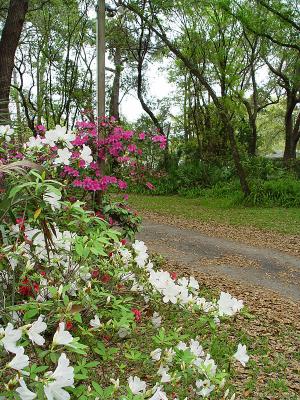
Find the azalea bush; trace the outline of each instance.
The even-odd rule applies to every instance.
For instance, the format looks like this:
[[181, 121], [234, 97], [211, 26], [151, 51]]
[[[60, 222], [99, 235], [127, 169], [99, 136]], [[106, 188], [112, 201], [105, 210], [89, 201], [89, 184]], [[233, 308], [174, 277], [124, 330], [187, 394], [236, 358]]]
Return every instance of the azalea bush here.
[[[86, 399], [150, 400], [212, 398], [235, 399], [234, 389], [230, 385], [232, 372], [238, 364], [245, 367], [249, 359], [245, 345], [241, 341], [218, 334], [220, 327], [245, 312], [243, 302], [224, 292], [217, 298], [212, 298], [193, 277], [181, 277], [166, 271], [160, 257], [150, 258], [147, 247], [143, 242], [133, 239], [129, 242], [126, 236], [131, 229], [125, 206], [104, 200], [103, 209], [95, 212], [89, 197], [80, 196], [80, 190], [89, 190], [74, 183], [73, 177], [65, 176], [66, 166], [72, 168], [75, 137], [61, 128], [30, 140], [40, 142], [38, 147], [27, 144], [26, 154], [44, 170], [30, 170], [20, 182], [19, 170], [6, 165], [4, 172], [0, 221], [1, 241], [0, 276], [0, 399], [45, 399], [49, 400]], [[85, 163], [93, 163], [85, 147], [76, 159], [79, 174], [76, 178], [83, 182], [86, 165], [78, 166], [85, 153]], [[120, 216], [118, 225], [106, 218], [103, 213]], [[16, 154], [6, 155], [5, 161], [16, 158]]]
[[[30, 138], [25, 145], [26, 155], [32, 153], [33, 160], [38, 158], [49, 166], [57, 166], [58, 176], [63, 178], [71, 187], [82, 189], [85, 193], [105, 192], [111, 185], [115, 186], [124, 191], [127, 187], [125, 180], [132, 180], [141, 182], [149, 186], [149, 182], [145, 182], [145, 170], [147, 166], [147, 157], [143, 157], [144, 153], [142, 148], [147, 142], [156, 147], [156, 151], [165, 149], [167, 139], [162, 135], [142, 133], [138, 134], [131, 130], [127, 131], [118, 125], [113, 118], [109, 119], [104, 118], [99, 123], [100, 127], [93, 122], [87, 121], [76, 122], [76, 132], [67, 131], [65, 127], [58, 126], [54, 129], [44, 132], [40, 125], [37, 135]], [[102, 139], [98, 139], [98, 129], [100, 129]]]
[[[98, 125], [88, 120], [84, 121], [78, 121], [74, 132], [68, 131], [65, 127], [57, 126], [53, 129], [48, 130], [42, 125], [36, 126], [36, 135], [29, 138], [24, 147], [17, 150], [13, 142], [14, 132], [9, 126], [2, 127], [0, 133], [0, 151], [2, 155], [0, 161], [5, 164], [25, 159], [36, 163], [43, 167], [49, 177], [63, 183], [64, 187], [61, 197], [52, 191], [50, 195], [54, 201], [62, 199], [73, 201], [78, 199], [83, 200], [98, 211], [98, 215], [108, 221], [112, 225], [118, 225], [125, 230], [126, 235], [131, 236], [137, 231], [141, 220], [132, 212], [127, 202], [128, 195], [124, 194], [123, 200], [113, 204], [108, 192], [126, 191], [129, 182], [134, 184], [138, 183], [148, 190], [153, 190], [154, 186], [148, 180], [151, 172], [147, 170], [148, 156], [143, 149], [149, 147], [162, 152], [166, 145], [166, 138], [162, 135], [151, 133], [139, 133], [129, 130], [125, 130], [112, 118], [103, 117]], [[97, 201], [99, 192], [103, 201]], [[99, 140], [98, 129], [103, 139]]]

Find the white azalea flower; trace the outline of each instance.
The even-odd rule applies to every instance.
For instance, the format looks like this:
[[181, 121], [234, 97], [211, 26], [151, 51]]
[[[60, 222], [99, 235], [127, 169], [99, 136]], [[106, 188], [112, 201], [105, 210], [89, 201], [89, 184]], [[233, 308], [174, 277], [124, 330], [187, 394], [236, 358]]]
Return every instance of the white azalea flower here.
[[161, 375], [161, 383], [167, 383], [171, 381], [171, 377], [169, 373], [168, 374], [169, 368], [170, 367], [165, 367], [161, 365], [157, 373], [159, 375]]
[[211, 385], [211, 383], [209, 379], [205, 379], [207, 380], [198, 380], [196, 381], [197, 393], [198, 394], [203, 397], [208, 397], [213, 390], [215, 389], [215, 385]]
[[203, 348], [200, 344], [198, 340], [195, 340], [191, 339], [190, 342], [190, 350], [192, 354], [196, 357], [200, 357], [204, 356], [204, 353]]
[[221, 316], [232, 316], [242, 309], [243, 307], [243, 302], [242, 300], [238, 300], [230, 295], [229, 293], [221, 292], [220, 299], [218, 300], [219, 314]]
[[236, 353], [235, 353], [233, 357], [238, 361], [245, 367], [246, 363], [249, 361], [249, 357], [247, 353], [246, 345], [238, 344], [238, 348]]
[[147, 253], [139, 253], [141, 254], [137, 254], [139, 255], [134, 258], [136, 259], [134, 259], [137, 264], [140, 268], [144, 268], [146, 264], [148, 257], [149, 257]]
[[39, 316], [38, 320], [33, 323], [27, 333], [31, 341], [36, 344], [40, 346], [41, 346], [45, 343], [45, 339], [39, 334], [47, 329], [47, 324], [43, 321], [44, 317], [42, 314], [41, 316]]
[[217, 369], [217, 365], [216, 365], [214, 360], [211, 358], [210, 354], [207, 354], [205, 360], [200, 364], [200, 368], [202, 369], [205, 374], [211, 377], [215, 376]]
[[61, 203], [58, 201], [60, 201], [62, 197], [61, 192], [59, 195], [55, 193], [47, 190], [43, 196], [44, 201], [50, 205], [53, 211], [57, 209], [59, 210], [61, 207]]
[[3, 126], [5, 125], [1, 125], [0, 128], [0, 137], [2, 136], [7, 140], [5, 141], [9, 142], [11, 141], [11, 137], [14, 133], [14, 131], [9, 125]]
[[126, 337], [130, 334], [130, 329], [125, 327], [121, 327], [118, 332], [118, 336], [122, 339]]
[[95, 315], [94, 319], [92, 319], [90, 320], [90, 324], [92, 327], [97, 329], [98, 328], [101, 326], [101, 322], [99, 317], [97, 316], [99, 315]]
[[177, 282], [178, 284], [184, 287], [188, 287], [189, 282], [187, 278], [183, 277], [177, 280]]
[[162, 351], [162, 349], [160, 348], [158, 348], [154, 350], [150, 353], [150, 355], [153, 361], [159, 361], [161, 357]]
[[135, 241], [132, 245], [132, 247], [135, 251], [137, 254], [146, 253], [148, 249], [144, 242], [143, 241], [135, 240]]
[[69, 331], [65, 330], [65, 324], [66, 323], [63, 322], [59, 323], [59, 326], [53, 338], [53, 344], [56, 345], [66, 345], [70, 344], [73, 340], [73, 338]]
[[176, 304], [177, 302], [178, 297], [180, 294], [180, 286], [173, 283], [171, 285], [171, 283], [163, 289], [163, 302], [166, 303], [171, 302], [172, 304]]
[[166, 363], [170, 364], [171, 362], [172, 364], [173, 358], [176, 353], [172, 348], [168, 348], [170, 349], [166, 349], [164, 355]]
[[154, 312], [153, 317], [152, 315], [151, 321], [154, 327], [154, 328], [158, 329], [161, 325], [162, 321], [162, 318], [158, 312]]
[[20, 378], [19, 383], [20, 383], [20, 387], [17, 388], [16, 391], [19, 395], [21, 399], [22, 400], [32, 400], [36, 398], [37, 396], [37, 395], [28, 389], [25, 382], [23, 378]]
[[154, 266], [154, 265], [150, 260], [145, 267], [145, 269], [149, 272], [153, 270]]
[[80, 158], [87, 164], [91, 164], [93, 162], [92, 151], [90, 147], [85, 145], [83, 145], [82, 150], [80, 154]]
[[192, 276], [189, 278], [189, 282], [188, 287], [193, 289], [198, 290], [199, 288], [199, 284], [197, 280]]
[[29, 358], [28, 356], [24, 354], [24, 349], [23, 347], [19, 347], [13, 359], [8, 364], [9, 367], [19, 371], [23, 370], [23, 369], [29, 365]]
[[76, 135], [69, 131], [67, 133], [67, 128], [59, 125], [56, 125], [55, 129], [50, 130], [45, 133], [45, 140], [47, 144], [51, 147], [55, 146], [57, 142], [64, 142], [68, 148], [72, 148], [71, 142], [76, 139]]
[[62, 388], [73, 386], [74, 382], [74, 368], [69, 366], [69, 360], [63, 352], [58, 360], [58, 364], [56, 370], [48, 376], [49, 383], [44, 386], [44, 392], [46, 396], [47, 400], [70, 400], [70, 394]]
[[178, 296], [177, 297], [178, 301], [182, 304], [186, 304], [191, 301], [193, 300], [193, 296], [190, 294], [189, 293], [187, 288], [182, 287]]
[[16, 344], [19, 339], [20, 339], [22, 335], [22, 331], [20, 328], [16, 329], [14, 329], [12, 324], [8, 323], [6, 328], [3, 332], [4, 336], [0, 342], [4, 347], [6, 351], [14, 353], [17, 353], [18, 349], [21, 349]]
[[70, 160], [72, 153], [67, 149], [69, 148], [66, 148], [62, 149], [58, 149], [57, 153], [58, 155], [58, 157], [54, 160], [54, 164], [63, 165], [68, 165], [70, 164]]
[[163, 392], [161, 387], [157, 387], [155, 392], [152, 397], [149, 398], [149, 400], [168, 400], [167, 396], [165, 392]]
[[202, 308], [205, 313], [206, 311], [206, 313], [215, 308], [216, 307], [212, 304], [214, 303], [209, 302], [203, 297], [197, 297], [196, 300], [196, 305]]
[[120, 256], [121, 254], [122, 261], [123, 261], [126, 266], [132, 258], [132, 254], [131, 253], [127, 248], [121, 247], [119, 250]]
[[44, 140], [39, 136], [35, 137], [33, 136], [29, 138], [29, 139], [24, 145], [25, 148], [33, 149], [37, 149], [37, 150], [41, 149], [44, 145]]
[[[50, 147], [54, 147], [59, 139], [60, 135], [59, 128], [56, 130], [57, 129], [53, 129], [46, 131], [45, 136], [45, 141]], [[64, 133], [66, 132], [66, 127], [65, 129], [63, 128], [64, 130], [63, 134]], [[59, 127], [58, 125], [57, 127]]]
[[177, 346], [176, 346], [178, 350], [182, 350], [183, 351], [187, 350], [188, 346], [184, 342], [180, 341]]
[[135, 376], [134, 377], [130, 376], [128, 379], [128, 384], [131, 391], [134, 395], [140, 394], [145, 392], [146, 388], [146, 382], [142, 381], [139, 377]]

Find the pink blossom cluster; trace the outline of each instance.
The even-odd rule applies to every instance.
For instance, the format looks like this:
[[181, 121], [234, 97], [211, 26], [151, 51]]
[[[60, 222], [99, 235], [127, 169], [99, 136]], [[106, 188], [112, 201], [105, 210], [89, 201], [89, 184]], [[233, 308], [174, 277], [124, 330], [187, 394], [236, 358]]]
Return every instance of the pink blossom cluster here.
[[127, 183], [124, 181], [115, 177], [116, 176], [103, 176], [103, 177], [97, 180], [98, 179], [93, 179], [89, 177], [85, 177], [83, 180], [77, 179], [73, 181], [73, 186], [81, 188], [85, 190], [92, 191], [105, 191], [108, 189], [109, 185], [116, 184], [117, 184], [120, 189], [123, 190], [127, 188]]
[[166, 147], [167, 141], [166, 137], [163, 135], [156, 135], [152, 137], [152, 141], [155, 143], [160, 143], [160, 148], [163, 149]]
[[64, 166], [63, 173], [62, 171], [62, 176], [64, 176], [68, 175], [74, 177], [79, 177], [80, 175], [79, 171], [72, 167], [68, 166]]
[[[86, 191], [106, 191], [110, 185], [117, 185], [121, 191], [127, 189], [127, 183], [120, 177], [125, 176], [133, 181], [142, 181], [151, 191], [155, 188], [147, 181], [143, 158], [143, 151], [140, 147], [142, 140], [149, 144], [159, 144], [160, 149], [166, 147], [166, 139], [164, 135], [142, 132], [138, 134], [131, 130], [126, 130], [119, 126], [114, 118], [101, 117], [97, 123], [89, 120], [77, 121], [76, 126], [76, 132], [69, 132], [66, 127], [57, 126], [53, 130], [47, 130], [42, 124], [35, 127], [36, 135], [30, 138], [24, 147], [25, 151], [35, 155], [37, 162], [51, 166], [55, 166], [57, 173], [69, 184], [74, 187], [81, 188]], [[21, 159], [25, 156], [20, 152], [13, 152], [8, 147], [5, 161], [13, 159]], [[102, 165], [114, 166], [112, 176], [103, 176]], [[103, 139], [98, 140], [98, 125], [102, 131]]]

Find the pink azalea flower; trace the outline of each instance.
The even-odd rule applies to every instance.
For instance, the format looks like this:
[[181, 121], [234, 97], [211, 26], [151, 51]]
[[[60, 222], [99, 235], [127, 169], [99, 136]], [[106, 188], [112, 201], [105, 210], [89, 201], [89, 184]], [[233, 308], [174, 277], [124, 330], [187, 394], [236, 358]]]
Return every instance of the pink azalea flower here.
[[137, 150], [137, 146], [134, 144], [130, 144], [127, 148], [128, 151], [132, 153], [135, 153]]
[[123, 190], [127, 189], [127, 183], [125, 181], [119, 180], [118, 181], [118, 185], [121, 190]]
[[155, 189], [154, 185], [149, 182], [147, 182], [146, 185], [150, 190], [155, 190]]
[[46, 127], [43, 125], [37, 125], [35, 128], [36, 132], [40, 132], [42, 133], [46, 132]]
[[124, 131], [123, 134], [123, 138], [126, 140], [130, 140], [134, 134], [134, 132], [132, 131]]

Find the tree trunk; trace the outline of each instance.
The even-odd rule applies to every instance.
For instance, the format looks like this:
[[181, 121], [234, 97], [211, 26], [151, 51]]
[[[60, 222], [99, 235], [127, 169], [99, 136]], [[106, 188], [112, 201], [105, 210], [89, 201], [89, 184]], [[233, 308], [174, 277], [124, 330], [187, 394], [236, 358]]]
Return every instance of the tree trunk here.
[[187, 113], [187, 90], [187, 76], [185, 73], [184, 88], [184, 93], [183, 112], [183, 121], [184, 133], [184, 137], [185, 143], [187, 143], [189, 138], [188, 120]]
[[251, 133], [251, 135], [248, 140], [248, 147], [247, 151], [249, 156], [256, 156], [257, 138], [257, 127], [258, 105], [258, 91], [255, 73], [254, 62], [255, 61], [252, 56], [251, 67], [251, 77], [253, 93], [252, 96], [252, 102], [242, 97], [242, 101], [246, 108], [248, 116], [248, 122]]
[[[15, 99], [16, 110], [17, 122], [17, 146], [21, 149], [23, 145], [23, 137], [22, 133], [23, 128], [21, 112], [21, 105], [20, 96], [18, 90], [16, 90]], [[18, 88], [18, 84], [16, 70], [15, 68], [13, 71], [13, 78], [14, 86]], [[16, 142], [16, 137], [15, 140]]]
[[10, 123], [9, 104], [9, 100], [10, 88], [14, 64], [15, 53], [17, 48], [28, 8], [28, 0], [11, 0], [10, 2], [7, 16], [0, 41], [0, 124], [6, 123]]
[[249, 141], [248, 150], [248, 154], [252, 156], [256, 156], [257, 136], [257, 126], [256, 122], [258, 113], [258, 92], [256, 78], [255, 73], [254, 60], [252, 56], [251, 72], [251, 76], [253, 91], [253, 112], [249, 112], [249, 123], [251, 131], [251, 137]]
[[296, 159], [297, 138], [294, 136], [295, 132], [294, 133], [293, 112], [294, 110], [297, 102], [294, 98], [294, 96], [293, 92], [288, 92], [287, 95], [287, 106], [285, 116], [285, 139], [284, 160], [285, 162]]
[[226, 121], [224, 117], [223, 122], [223, 123], [228, 134], [231, 147], [232, 154], [235, 166], [240, 182], [242, 190], [245, 196], [249, 196], [250, 194], [250, 189], [247, 180], [246, 176], [245, 171], [242, 165], [235, 137], [235, 135], [233, 127], [230, 122]]
[[143, 77], [142, 76], [142, 67], [143, 67], [141, 58], [138, 61], [138, 77], [137, 92], [138, 98], [144, 111], [148, 114], [156, 128], [157, 128], [159, 134], [164, 134], [163, 128], [162, 127], [158, 120], [152, 111], [149, 107], [144, 100], [143, 96], [143, 92], [142, 85], [143, 87], [142, 81]]
[[118, 121], [120, 117], [119, 114], [119, 104], [120, 90], [121, 70], [122, 66], [121, 55], [121, 49], [118, 45], [115, 50], [114, 59], [115, 73], [113, 83], [109, 110], [110, 116], [114, 116]]
[[256, 155], [257, 141], [257, 132], [256, 119], [252, 117], [249, 117], [249, 123], [251, 130], [251, 136], [249, 140], [248, 147], [248, 153], [250, 156], [254, 156]]

